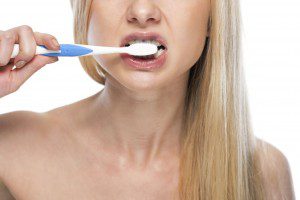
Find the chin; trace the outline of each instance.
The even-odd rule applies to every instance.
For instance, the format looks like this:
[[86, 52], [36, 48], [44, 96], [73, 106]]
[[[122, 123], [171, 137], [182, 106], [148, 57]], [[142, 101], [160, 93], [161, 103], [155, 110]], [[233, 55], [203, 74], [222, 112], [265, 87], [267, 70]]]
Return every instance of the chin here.
[[119, 82], [120, 82], [127, 88], [134, 91], [147, 91], [156, 90], [160, 88], [161, 86], [161, 82], [162, 82], [158, 76], [157, 75], [150, 72], [140, 71], [134, 71], [119, 78]]

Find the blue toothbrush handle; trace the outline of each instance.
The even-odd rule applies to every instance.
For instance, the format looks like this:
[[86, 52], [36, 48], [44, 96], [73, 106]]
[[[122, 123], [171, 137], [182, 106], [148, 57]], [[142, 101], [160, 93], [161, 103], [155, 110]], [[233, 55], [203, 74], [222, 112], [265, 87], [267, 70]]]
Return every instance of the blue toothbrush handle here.
[[[77, 45], [69, 44], [60, 44], [60, 53], [50, 53], [40, 54], [45, 56], [60, 57], [69, 57], [82, 56], [90, 53], [94, 51], [88, 48]], [[41, 46], [45, 48], [47, 47], [43, 46]]]
[[[74, 44], [60, 44], [60, 49], [59, 51], [55, 51], [47, 49], [44, 45], [38, 45], [36, 49], [36, 55], [38, 54], [46, 56], [55, 57], [70, 57], [81, 56], [86, 55], [92, 52], [93, 52], [93, 50], [83, 46]], [[13, 52], [11, 56], [11, 58], [13, 58], [17, 56], [19, 52], [19, 44], [15, 44], [14, 47]]]

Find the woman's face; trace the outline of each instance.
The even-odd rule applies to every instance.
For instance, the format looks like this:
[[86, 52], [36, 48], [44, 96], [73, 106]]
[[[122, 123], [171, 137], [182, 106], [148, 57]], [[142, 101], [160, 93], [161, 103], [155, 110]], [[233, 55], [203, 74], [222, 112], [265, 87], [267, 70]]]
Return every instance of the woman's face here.
[[88, 33], [88, 44], [119, 47], [122, 39], [129, 34], [135, 32], [155, 32], [161, 35], [167, 41], [167, 56], [166, 61], [162, 67], [152, 70], [141, 70], [132, 68], [125, 64], [119, 54], [106, 54], [94, 56], [97, 61], [107, 72], [106, 80], [116, 86], [125, 87], [134, 91], [140, 91], [158, 89], [182, 80], [186, 80], [190, 68], [194, 65], [201, 55], [204, 47], [206, 38], [209, 34], [208, 29], [209, 12], [210, 7], [209, 0], [93, 0], [90, 13], [91, 17]]

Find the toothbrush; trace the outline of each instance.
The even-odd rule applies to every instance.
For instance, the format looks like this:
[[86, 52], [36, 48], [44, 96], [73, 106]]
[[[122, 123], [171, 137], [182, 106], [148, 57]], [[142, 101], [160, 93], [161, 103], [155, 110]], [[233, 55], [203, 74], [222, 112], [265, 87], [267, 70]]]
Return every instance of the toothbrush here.
[[[155, 44], [147, 43], [136, 43], [126, 47], [116, 47], [94, 46], [90, 45], [72, 44], [60, 44], [60, 50], [56, 51], [52, 50], [48, 50], [45, 46], [39, 44], [36, 48], [36, 55], [39, 54], [46, 56], [57, 57], [78, 57], [92, 55], [102, 54], [121, 53], [125, 53], [136, 56], [145, 56], [153, 54], [155, 54], [158, 50], [157, 46]], [[11, 58], [15, 58], [18, 55], [19, 51], [19, 45], [15, 43]]]

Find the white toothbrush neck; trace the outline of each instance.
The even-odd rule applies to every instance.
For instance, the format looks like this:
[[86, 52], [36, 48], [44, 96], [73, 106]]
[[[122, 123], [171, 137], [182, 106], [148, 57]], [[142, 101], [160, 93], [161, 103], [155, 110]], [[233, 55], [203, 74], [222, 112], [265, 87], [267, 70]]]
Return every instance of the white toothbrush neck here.
[[94, 55], [103, 54], [120, 53], [128, 53], [129, 49], [128, 49], [125, 47], [108, 47], [100, 46], [84, 45], [79, 45], [87, 48], [88, 48], [94, 51], [87, 55]]

